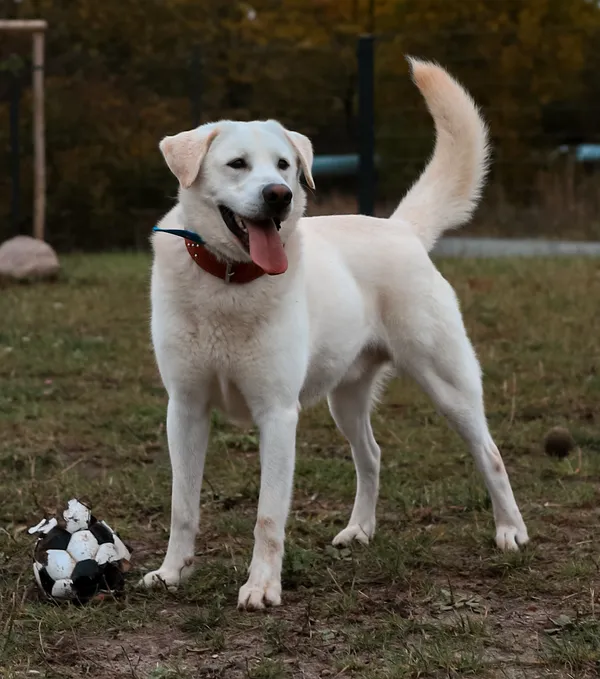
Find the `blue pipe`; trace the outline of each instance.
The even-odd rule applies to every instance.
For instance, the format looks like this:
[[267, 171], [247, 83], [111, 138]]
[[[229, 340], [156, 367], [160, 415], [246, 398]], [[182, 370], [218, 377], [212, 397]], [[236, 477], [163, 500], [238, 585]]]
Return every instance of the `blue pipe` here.
[[354, 175], [358, 172], [359, 164], [359, 154], [347, 154], [345, 155], [324, 155], [316, 156], [313, 160], [312, 170], [313, 176], [339, 176]]

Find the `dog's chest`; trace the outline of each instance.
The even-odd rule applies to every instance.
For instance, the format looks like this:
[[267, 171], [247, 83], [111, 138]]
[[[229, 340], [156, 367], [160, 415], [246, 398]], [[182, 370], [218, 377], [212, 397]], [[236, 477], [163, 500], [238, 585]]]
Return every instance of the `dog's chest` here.
[[216, 370], [236, 368], [240, 364], [246, 364], [261, 346], [258, 337], [258, 319], [246, 316], [237, 316], [233, 319], [230, 315], [217, 312], [207, 316], [196, 318], [191, 331], [193, 335], [192, 340], [197, 360], [203, 364], [213, 366]]

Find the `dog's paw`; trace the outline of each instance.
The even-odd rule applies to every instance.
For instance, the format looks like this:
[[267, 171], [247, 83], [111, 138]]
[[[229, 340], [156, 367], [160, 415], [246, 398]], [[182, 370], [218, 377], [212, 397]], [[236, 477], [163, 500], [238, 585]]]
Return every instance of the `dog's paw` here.
[[159, 569], [148, 573], [136, 584], [140, 588], [163, 588], [171, 591], [175, 591], [183, 579], [182, 574], [183, 569], [170, 569], [162, 567]]
[[519, 547], [523, 546], [529, 542], [529, 538], [525, 524], [521, 521], [516, 524], [503, 523], [498, 525], [496, 531], [496, 543], [499, 548], [504, 551], [519, 551]]
[[255, 581], [250, 578], [247, 583], [240, 588], [238, 599], [238, 610], [254, 611], [264, 609], [265, 607], [278, 606], [281, 604], [281, 584], [279, 579], [268, 579]]
[[370, 540], [373, 536], [375, 531], [375, 521], [368, 521], [361, 524], [350, 524], [343, 530], [335, 536], [332, 542], [333, 546], [341, 546], [348, 545], [355, 540], [364, 545], [368, 545]]

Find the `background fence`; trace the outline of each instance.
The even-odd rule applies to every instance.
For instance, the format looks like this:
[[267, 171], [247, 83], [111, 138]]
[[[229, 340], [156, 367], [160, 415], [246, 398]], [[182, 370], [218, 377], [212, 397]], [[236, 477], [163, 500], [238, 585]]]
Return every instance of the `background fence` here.
[[[311, 213], [356, 211], [359, 193], [363, 210], [386, 216], [421, 169], [434, 143], [430, 117], [410, 80], [404, 54], [439, 60], [468, 87], [489, 120], [494, 150], [494, 166], [482, 209], [465, 233], [600, 238], [600, 192], [593, 154], [600, 137], [600, 57], [596, 49], [600, 35], [600, 8], [587, 0], [462, 0], [384, 0], [366, 5], [358, 0], [232, 3], [165, 0], [61, 3], [41, 0], [23, 4], [22, 12], [49, 20], [47, 73], [48, 240], [61, 249], [145, 248], [152, 224], [173, 202], [177, 186], [156, 148], [161, 137], [219, 117], [243, 119], [273, 117], [312, 137], [317, 154], [362, 154], [362, 181], [351, 175], [319, 177], [317, 194], [310, 199]], [[17, 232], [31, 232], [31, 130], [29, 45], [26, 37], [1, 35], [0, 40], [0, 166], [7, 169], [0, 174], [0, 241]], [[577, 145], [586, 143], [591, 152], [586, 163], [577, 158]], [[369, 181], [375, 154], [378, 160], [376, 192]], [[377, 30], [372, 41], [358, 37], [375, 21]]]

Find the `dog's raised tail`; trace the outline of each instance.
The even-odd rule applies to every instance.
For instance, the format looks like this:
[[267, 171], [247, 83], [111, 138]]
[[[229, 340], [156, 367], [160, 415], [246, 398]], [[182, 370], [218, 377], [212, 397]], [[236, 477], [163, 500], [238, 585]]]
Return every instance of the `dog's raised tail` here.
[[435, 123], [436, 141], [433, 154], [423, 173], [408, 192], [392, 215], [391, 219], [401, 219], [410, 223], [427, 249], [431, 249], [444, 231], [460, 226], [468, 221], [478, 203], [487, 173], [489, 154], [487, 128], [473, 100], [463, 87], [438, 65], [409, 57], [413, 79], [424, 98]]

